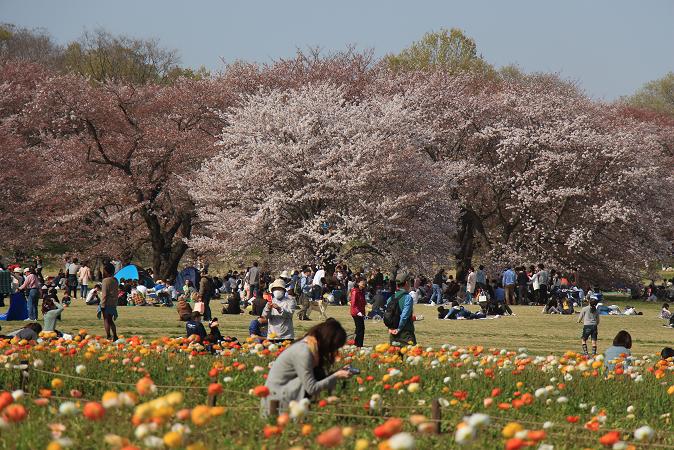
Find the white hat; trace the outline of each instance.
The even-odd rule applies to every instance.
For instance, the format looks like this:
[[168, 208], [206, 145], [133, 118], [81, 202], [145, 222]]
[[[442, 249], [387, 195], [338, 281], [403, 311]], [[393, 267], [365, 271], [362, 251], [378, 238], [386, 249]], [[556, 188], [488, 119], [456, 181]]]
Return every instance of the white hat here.
[[30, 270], [31, 269], [27, 267], [23, 269], [23, 273], [29, 272]]
[[285, 270], [281, 272], [280, 277], [280, 278], [285, 279], [290, 278], [288, 274], [288, 272], [289, 271]]
[[269, 291], [272, 292], [273, 292], [274, 289], [278, 289], [285, 290], [285, 283], [281, 278], [277, 278], [269, 287]]
[[22, 273], [22, 269], [19, 267], [15, 267], [17, 268], [14, 268], [13, 272], [16, 273], [20, 273], [18, 274]]

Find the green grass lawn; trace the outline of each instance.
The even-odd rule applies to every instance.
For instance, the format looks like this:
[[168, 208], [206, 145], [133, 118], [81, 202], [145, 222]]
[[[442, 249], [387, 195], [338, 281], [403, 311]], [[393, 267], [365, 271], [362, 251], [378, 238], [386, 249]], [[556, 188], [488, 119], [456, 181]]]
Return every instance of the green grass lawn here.
[[[436, 346], [446, 343], [458, 345], [475, 345], [513, 349], [524, 347], [537, 354], [560, 354], [567, 350], [580, 350], [581, 325], [576, 323], [577, 316], [543, 315], [540, 307], [526, 306], [513, 307], [516, 316], [489, 320], [461, 321], [437, 320], [435, 307], [424, 305], [415, 305], [415, 315], [423, 315], [425, 319], [416, 323], [417, 337], [419, 343], [424, 346]], [[636, 355], [658, 352], [665, 346], [674, 346], [674, 329], [662, 327], [664, 321], [656, 318], [660, 304], [625, 301], [612, 299], [605, 303], [615, 303], [621, 306], [631, 303], [644, 312], [644, 316], [603, 316], [599, 328], [599, 351], [611, 345], [612, 338], [621, 329], [628, 330], [632, 335], [634, 344], [633, 351]], [[176, 308], [154, 307], [119, 307], [118, 333], [123, 336], [139, 335], [150, 338], [165, 336], [177, 337], [185, 333], [184, 322], [178, 322]], [[63, 321], [57, 325], [60, 330], [70, 333], [84, 327], [93, 334], [104, 335], [103, 324], [96, 316], [97, 307], [84, 305], [83, 300], [79, 299], [63, 312]], [[219, 300], [214, 300], [211, 304], [223, 334], [238, 337], [241, 341], [247, 337], [248, 324], [253, 317], [248, 314], [234, 316], [220, 314], [221, 306]], [[373, 345], [388, 340], [388, 334], [383, 324], [366, 321], [365, 345]], [[354, 328], [347, 306], [329, 306], [328, 315], [340, 320], [350, 334]], [[299, 336], [318, 321], [318, 312], [313, 312], [311, 321], [295, 321], [296, 336]], [[24, 322], [0, 322], [4, 333], [24, 326]]]

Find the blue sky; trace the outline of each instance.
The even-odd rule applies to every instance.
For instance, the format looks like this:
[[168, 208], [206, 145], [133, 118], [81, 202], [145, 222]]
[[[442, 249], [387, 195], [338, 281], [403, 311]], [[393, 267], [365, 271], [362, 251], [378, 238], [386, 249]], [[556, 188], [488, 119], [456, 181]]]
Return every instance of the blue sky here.
[[184, 65], [214, 69], [221, 67], [220, 56], [228, 61], [239, 59], [267, 62], [279, 57], [292, 56], [298, 47], [319, 46], [326, 50], [344, 49], [347, 44], [355, 44], [362, 49], [373, 48], [378, 56], [401, 50], [430, 30], [458, 27], [474, 38], [482, 55], [496, 67], [514, 62], [527, 71], [557, 72], [567, 79], [576, 80], [592, 97], [609, 100], [632, 93], [644, 83], [674, 70], [674, 0], [629, 1], [625, 0], [491, 0], [451, 1], [345, 0], [328, 2], [316, 0], [281, 1], [143, 0], [0, 0], [0, 21], [27, 27], [45, 27], [61, 44], [77, 38], [83, 30], [103, 27], [112, 32], [141, 37], [157, 37], [164, 46], [177, 49]]

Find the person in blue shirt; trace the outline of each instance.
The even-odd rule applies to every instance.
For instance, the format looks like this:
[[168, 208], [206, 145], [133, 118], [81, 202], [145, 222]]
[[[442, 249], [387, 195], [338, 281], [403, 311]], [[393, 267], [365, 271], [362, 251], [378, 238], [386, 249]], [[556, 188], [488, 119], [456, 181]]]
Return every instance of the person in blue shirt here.
[[605, 367], [609, 370], [615, 370], [616, 363], [621, 363], [624, 368], [629, 366], [631, 353], [632, 342], [631, 335], [625, 329], [618, 332], [613, 341], [613, 345], [606, 349], [604, 355], [604, 359]]
[[511, 265], [509, 265], [506, 270], [503, 274], [502, 280], [502, 284], [505, 290], [505, 304], [510, 305], [515, 305], [515, 291], [516, 275], [513, 270]]
[[259, 316], [251, 321], [249, 327], [249, 336], [257, 341], [261, 341], [267, 338], [267, 318], [263, 316]]
[[201, 313], [195, 310], [192, 314], [191, 319], [186, 324], [186, 334], [188, 338], [193, 335], [198, 335], [203, 341], [206, 337], [207, 333], [203, 324], [201, 321]]
[[396, 290], [395, 294], [391, 296], [387, 303], [393, 301], [398, 301], [401, 313], [397, 329], [389, 329], [390, 343], [397, 342], [403, 344], [412, 343], [414, 346], [417, 343], [415, 333], [413, 318], [413, 300], [408, 292], [409, 288], [409, 275], [405, 272], [400, 272], [396, 278]]

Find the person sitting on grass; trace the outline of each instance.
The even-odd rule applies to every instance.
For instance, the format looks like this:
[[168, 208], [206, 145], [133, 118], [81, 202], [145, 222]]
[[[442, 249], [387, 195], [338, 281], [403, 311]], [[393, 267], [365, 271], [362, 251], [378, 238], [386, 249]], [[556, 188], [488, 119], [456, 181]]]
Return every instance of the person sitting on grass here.
[[263, 316], [259, 316], [251, 321], [249, 327], [249, 336], [257, 342], [261, 342], [267, 338], [267, 318]]
[[199, 311], [193, 311], [190, 320], [186, 324], [186, 336], [189, 338], [194, 335], [198, 336], [202, 341], [207, 338], [207, 333], [203, 324], [201, 321], [202, 315]]
[[55, 331], [58, 337], [62, 335], [56, 328], [56, 323], [58, 319], [61, 319], [61, 314], [64, 309], [63, 305], [57, 301], [52, 301], [48, 302], [48, 308], [49, 308], [46, 312], [43, 310], [44, 331]]
[[[100, 302], [100, 298], [101, 284], [96, 284], [87, 294], [85, 300], [85, 304], [88, 305], [98, 305]], [[119, 290], [118, 292], [118, 301], [119, 299]]]
[[662, 304], [662, 308], [658, 317], [659, 318], [667, 320], [671, 319], [672, 315], [672, 314], [669, 310], [669, 305], [666, 303]]
[[661, 359], [664, 360], [668, 360], [674, 362], [674, 349], [670, 347], [665, 347], [661, 352]]
[[177, 310], [179, 316], [179, 320], [187, 322], [191, 319], [192, 313], [192, 308], [186, 300], [185, 296], [181, 295], [178, 299]]
[[542, 311], [543, 314], [561, 314], [561, 312], [559, 308], [558, 301], [554, 298], [550, 298], [547, 303], [544, 307]]
[[209, 333], [207, 337], [208, 341], [213, 344], [221, 342], [225, 340], [219, 329], [219, 323], [217, 318], [213, 318], [209, 323]]
[[604, 356], [605, 367], [609, 370], [615, 370], [616, 363], [623, 361], [622, 362], [623, 367], [627, 367], [629, 364], [629, 358], [631, 354], [632, 341], [631, 336], [627, 331], [621, 329], [613, 339], [613, 345], [606, 349]]
[[237, 315], [241, 313], [241, 299], [240, 295], [238, 291], [234, 291], [234, 292], [228, 295], [228, 299], [225, 307], [223, 307], [223, 314], [228, 314]]

